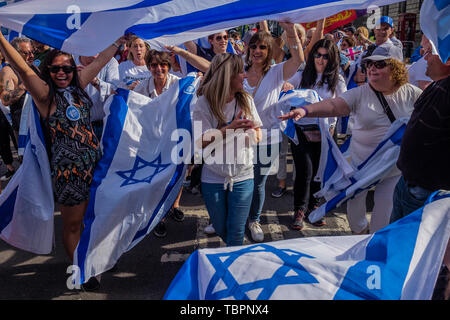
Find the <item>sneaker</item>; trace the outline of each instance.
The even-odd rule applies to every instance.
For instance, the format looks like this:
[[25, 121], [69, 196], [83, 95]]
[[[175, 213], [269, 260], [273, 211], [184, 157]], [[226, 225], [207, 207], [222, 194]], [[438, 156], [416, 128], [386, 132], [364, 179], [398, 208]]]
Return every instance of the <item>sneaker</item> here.
[[259, 222], [256, 221], [254, 222], [249, 223], [249, 228], [251, 232], [252, 239], [256, 242], [262, 242], [264, 239], [264, 234], [259, 223]]
[[6, 181], [10, 179], [14, 174], [15, 172], [14, 170], [12, 171], [8, 169], [8, 170], [0, 179], [2, 181]]
[[212, 224], [210, 224], [204, 228], [204, 232], [207, 234], [215, 234], [216, 232]]
[[153, 231], [154, 235], [160, 238], [165, 237], [167, 234], [167, 230], [166, 225], [164, 221], [160, 221], [156, 227], [155, 227]]
[[304, 225], [303, 222], [305, 216], [304, 211], [305, 210], [300, 209], [295, 211], [293, 222], [291, 225], [291, 228], [295, 230], [302, 230]]
[[199, 189], [195, 186], [191, 188], [190, 191], [193, 195], [196, 195], [200, 193]]
[[191, 176], [187, 176], [183, 183], [183, 186], [186, 187], [190, 186], [191, 182]]
[[283, 196], [286, 192], [286, 187], [284, 188], [278, 187], [275, 189], [276, 190], [272, 192], [271, 196], [275, 198], [279, 198]]
[[175, 208], [175, 207], [170, 210], [170, 217], [174, 219], [174, 220], [178, 222], [182, 222], [184, 219], [184, 215], [183, 210], [182, 212], [179, 208]]

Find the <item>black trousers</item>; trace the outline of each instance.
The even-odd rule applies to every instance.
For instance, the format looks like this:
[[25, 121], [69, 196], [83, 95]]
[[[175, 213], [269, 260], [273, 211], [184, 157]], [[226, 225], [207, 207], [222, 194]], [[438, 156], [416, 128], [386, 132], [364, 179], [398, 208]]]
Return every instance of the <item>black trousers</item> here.
[[315, 182], [313, 179], [317, 172], [320, 160], [321, 146], [321, 142], [308, 142], [300, 127], [296, 126], [296, 130], [299, 141], [299, 145], [295, 145], [291, 140], [291, 148], [294, 160], [294, 163], [296, 171], [296, 175], [294, 185], [294, 210], [305, 210], [314, 208], [318, 204], [318, 200], [312, 195], [320, 190], [320, 182]]
[[15, 143], [14, 139], [15, 140], [13, 132], [11, 127], [6, 117], [2, 111], [0, 111], [0, 155], [5, 165], [7, 165], [12, 164], [13, 160], [13, 158], [10, 145], [10, 137]]

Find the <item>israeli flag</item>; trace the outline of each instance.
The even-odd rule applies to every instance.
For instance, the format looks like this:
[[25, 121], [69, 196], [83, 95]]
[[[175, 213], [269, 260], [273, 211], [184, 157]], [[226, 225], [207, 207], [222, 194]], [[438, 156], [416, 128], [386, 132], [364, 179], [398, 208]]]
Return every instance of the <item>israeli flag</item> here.
[[314, 21], [350, 9], [365, 9], [372, 5], [380, 6], [398, 2], [400, 0], [327, 0], [323, 1], [271, 0], [139, 0], [79, 0], [75, 2], [71, 0], [32, 0], [10, 4], [0, 9], [0, 22], [6, 27], [21, 33], [28, 37], [69, 53], [87, 56], [92, 56], [103, 50], [125, 33], [130, 32], [148, 41], [152, 48], [163, 50], [165, 45], [176, 45], [237, 26], [249, 24], [268, 19], [273, 20], [298, 22], [297, 23]]
[[23, 156], [25, 148], [29, 138], [28, 132], [29, 130], [29, 126], [28, 117], [29, 119], [31, 113], [34, 112], [32, 108], [32, 97], [27, 93], [25, 97], [22, 109], [20, 121], [18, 140], [18, 154], [19, 156]]
[[445, 63], [450, 57], [450, 2], [447, 0], [425, 0], [422, 5], [420, 13], [420, 25], [423, 32], [436, 48], [443, 63]]
[[169, 211], [182, 185], [186, 166], [192, 157], [191, 142], [192, 130], [190, 106], [199, 80], [191, 75], [176, 82], [165, 92], [153, 100], [135, 92], [118, 88], [118, 94], [109, 98], [105, 104], [104, 130], [101, 143], [103, 151], [103, 155], [95, 170], [91, 188], [89, 205], [84, 218], [84, 230], [74, 255], [74, 264], [80, 268], [80, 284], [113, 267], [121, 255], [132, 248], [150, 232]]
[[[310, 213], [309, 219], [312, 223], [317, 221], [327, 213], [351, 199], [362, 191], [370, 189], [390, 174], [396, 169], [396, 164], [400, 151], [401, 140], [409, 118], [406, 117], [397, 119], [388, 130], [385, 136], [369, 157], [356, 168], [349, 165], [344, 156], [338, 151], [333, 140], [328, 137], [322, 141], [321, 157], [318, 172], [318, 180], [320, 180], [322, 189], [313, 196], [324, 197], [328, 201]], [[333, 149], [328, 149], [329, 145]]]
[[0, 238], [18, 248], [38, 254], [49, 254], [52, 249], [54, 224], [53, 220], [54, 210], [54, 203], [50, 168], [38, 111], [33, 103], [31, 107], [28, 119], [28, 128], [27, 141], [24, 153], [23, 162], [0, 195]]
[[442, 195], [434, 193], [424, 207], [371, 235], [362, 235], [302, 238], [234, 247], [196, 250], [188, 259], [173, 280], [165, 295], [165, 300], [295, 300], [392, 300], [431, 299], [433, 291], [450, 235], [450, 194]]

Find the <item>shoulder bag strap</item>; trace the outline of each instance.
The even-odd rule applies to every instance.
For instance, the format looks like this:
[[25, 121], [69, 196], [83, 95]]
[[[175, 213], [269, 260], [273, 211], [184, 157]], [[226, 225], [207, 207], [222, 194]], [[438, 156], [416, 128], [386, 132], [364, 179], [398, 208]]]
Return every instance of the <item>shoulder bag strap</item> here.
[[384, 96], [382, 93], [376, 90], [369, 84], [370, 88], [373, 90], [377, 97], [385, 112], [389, 119], [392, 124], [396, 119], [393, 113]]

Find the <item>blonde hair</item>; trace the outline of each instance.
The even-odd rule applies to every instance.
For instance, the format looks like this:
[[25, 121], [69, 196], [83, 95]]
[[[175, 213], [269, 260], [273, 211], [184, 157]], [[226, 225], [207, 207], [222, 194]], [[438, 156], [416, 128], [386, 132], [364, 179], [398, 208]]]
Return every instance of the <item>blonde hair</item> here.
[[359, 27], [357, 29], [357, 34], [361, 34], [366, 38], [370, 37], [369, 36], [369, 32], [368, 29], [363, 26]]
[[[228, 53], [216, 54], [211, 63], [197, 92], [198, 97], [204, 95], [208, 102], [211, 111], [213, 115], [219, 122], [219, 127], [227, 123], [223, 112], [223, 108], [226, 104], [227, 99], [231, 93], [231, 79], [240, 73], [244, 72], [242, 59], [239, 55]], [[251, 115], [249, 100], [250, 96], [246, 91], [242, 90], [235, 93], [234, 97], [244, 115]]]
[[385, 60], [390, 69], [390, 78], [394, 85], [399, 87], [407, 83], [408, 81], [408, 71], [405, 64], [402, 62], [396, 59], [391, 58]]
[[146, 55], [149, 50], [150, 50], [150, 46], [142, 39], [138, 37], [135, 35], [134, 35], [128, 40], [127, 45], [128, 51], [127, 60], [134, 60], [134, 58], [131, 49], [132, 45], [135, 41], [139, 39], [143, 41], [145, 45], [146, 49]]

